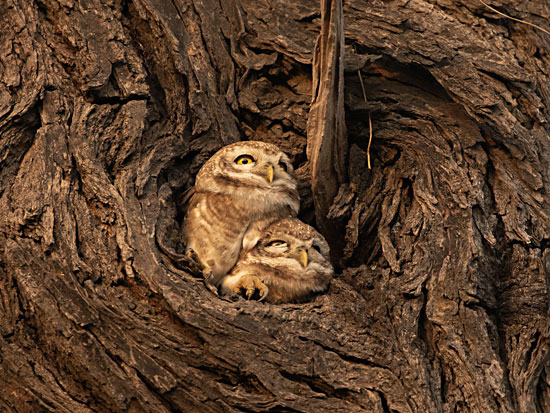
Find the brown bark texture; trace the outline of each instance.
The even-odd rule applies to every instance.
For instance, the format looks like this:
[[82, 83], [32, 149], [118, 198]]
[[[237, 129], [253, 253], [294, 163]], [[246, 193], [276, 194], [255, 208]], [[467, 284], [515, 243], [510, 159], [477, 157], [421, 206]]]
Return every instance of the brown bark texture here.
[[308, 116], [307, 131], [307, 156], [311, 180], [311, 188], [317, 225], [331, 244], [332, 258], [338, 260], [343, 248], [342, 226], [329, 217], [329, 211], [340, 188], [347, 183], [346, 162], [348, 156], [345, 122], [344, 85], [345, 38], [342, 0], [321, 0], [321, 28], [314, 50], [312, 68], [312, 98]]
[[[344, 0], [343, 24], [332, 2], [309, 0], [1, 0], [0, 17], [0, 411], [5, 412], [429, 412], [550, 412], [550, 197], [550, 36], [541, 29], [503, 17], [477, 0]], [[222, 146], [244, 138], [274, 142], [290, 155], [299, 177], [303, 220], [321, 228], [333, 245], [338, 273], [328, 292], [304, 304], [277, 305], [220, 298], [160, 250], [159, 241], [176, 253], [183, 252], [178, 232], [184, 213], [184, 195], [204, 161]], [[490, 0], [495, 9], [548, 30], [550, 7], [547, 1]], [[370, 115], [373, 121], [372, 170], [366, 167]]]

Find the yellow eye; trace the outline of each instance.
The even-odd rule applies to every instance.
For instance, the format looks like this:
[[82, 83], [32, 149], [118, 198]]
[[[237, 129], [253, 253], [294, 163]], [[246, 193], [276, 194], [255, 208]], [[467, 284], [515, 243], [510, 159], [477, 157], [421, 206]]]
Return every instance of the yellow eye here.
[[281, 240], [274, 240], [267, 244], [268, 247], [283, 247], [287, 246], [287, 243]]
[[253, 157], [249, 155], [240, 155], [240, 156], [236, 158], [234, 162], [240, 165], [248, 165], [254, 163], [255, 161]]

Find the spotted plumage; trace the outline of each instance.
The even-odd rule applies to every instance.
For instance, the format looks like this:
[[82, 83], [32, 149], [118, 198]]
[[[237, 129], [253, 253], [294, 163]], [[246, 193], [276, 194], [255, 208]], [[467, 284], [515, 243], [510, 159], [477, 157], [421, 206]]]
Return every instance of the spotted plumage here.
[[243, 250], [237, 263], [229, 275], [223, 280], [221, 289], [224, 294], [244, 292], [249, 297], [254, 296], [255, 291], [260, 299], [264, 297], [267, 302], [276, 303], [301, 302], [307, 299], [313, 294], [326, 290], [333, 276], [333, 270], [329, 257], [329, 247], [323, 236], [310, 226], [295, 218], [286, 218], [273, 223], [265, 229], [263, 235], [252, 249], [247, 251]]
[[293, 168], [287, 156], [275, 145], [257, 141], [246, 141], [232, 144], [221, 149], [206, 162], [197, 175], [194, 189], [183, 225], [183, 236], [188, 248], [192, 249], [205, 269], [205, 273], [211, 275], [213, 284], [217, 286], [234, 265], [242, 249], [248, 249], [255, 245], [264, 228], [273, 221], [283, 217], [296, 216], [299, 209], [299, 197], [293, 172]]

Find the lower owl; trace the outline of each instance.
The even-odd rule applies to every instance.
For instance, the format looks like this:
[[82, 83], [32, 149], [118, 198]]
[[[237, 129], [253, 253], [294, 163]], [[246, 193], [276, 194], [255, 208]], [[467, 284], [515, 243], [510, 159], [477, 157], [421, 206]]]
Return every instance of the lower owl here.
[[264, 300], [271, 303], [292, 303], [305, 301], [314, 294], [326, 290], [333, 276], [334, 271], [329, 259], [329, 247], [323, 236], [312, 227], [295, 218], [286, 218], [275, 222], [266, 228], [263, 234], [251, 250], [243, 250], [236, 264], [228, 276], [223, 279], [221, 286], [221, 292], [225, 294], [244, 292], [247, 297], [251, 298], [257, 292], [260, 300]]

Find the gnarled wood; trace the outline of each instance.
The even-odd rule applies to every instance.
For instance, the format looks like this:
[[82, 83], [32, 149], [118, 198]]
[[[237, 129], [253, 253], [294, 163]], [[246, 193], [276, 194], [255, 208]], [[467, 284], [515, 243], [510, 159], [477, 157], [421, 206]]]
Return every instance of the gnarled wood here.
[[[322, 26], [318, 1], [112, 0], [8, 0], [0, 3], [0, 378], [0, 410], [8, 412], [241, 411], [497, 412], [550, 413], [549, 310], [550, 76], [549, 37], [540, 30], [502, 17], [476, 1], [344, 1], [345, 38], [358, 52], [347, 57], [344, 94], [349, 150], [345, 165], [350, 184], [338, 187], [330, 215], [345, 226], [342, 272], [326, 294], [300, 306], [222, 300], [206, 288], [201, 279], [180, 269], [157, 247], [156, 231], [170, 250], [182, 252], [178, 234], [183, 212], [181, 199], [203, 162], [223, 144], [244, 138], [272, 141], [289, 153], [299, 173], [303, 220], [316, 221], [306, 152], [307, 118], [311, 103], [313, 50]], [[545, 27], [548, 10], [542, 2], [498, 2], [490, 4], [507, 14]], [[369, 111], [374, 123], [371, 170], [365, 168]], [[356, 71], [360, 70], [367, 86], [367, 105], [363, 99]]]
[[311, 104], [308, 118], [307, 133], [307, 155], [310, 163], [311, 185], [317, 223], [326, 237], [331, 242], [333, 257], [337, 257], [342, 248], [341, 225], [339, 226], [327, 216], [341, 185], [347, 183], [347, 171], [345, 167], [348, 146], [345, 122], [344, 101], [344, 18], [341, 0], [322, 0], [321, 5], [321, 30], [315, 45], [312, 70], [313, 83]]

